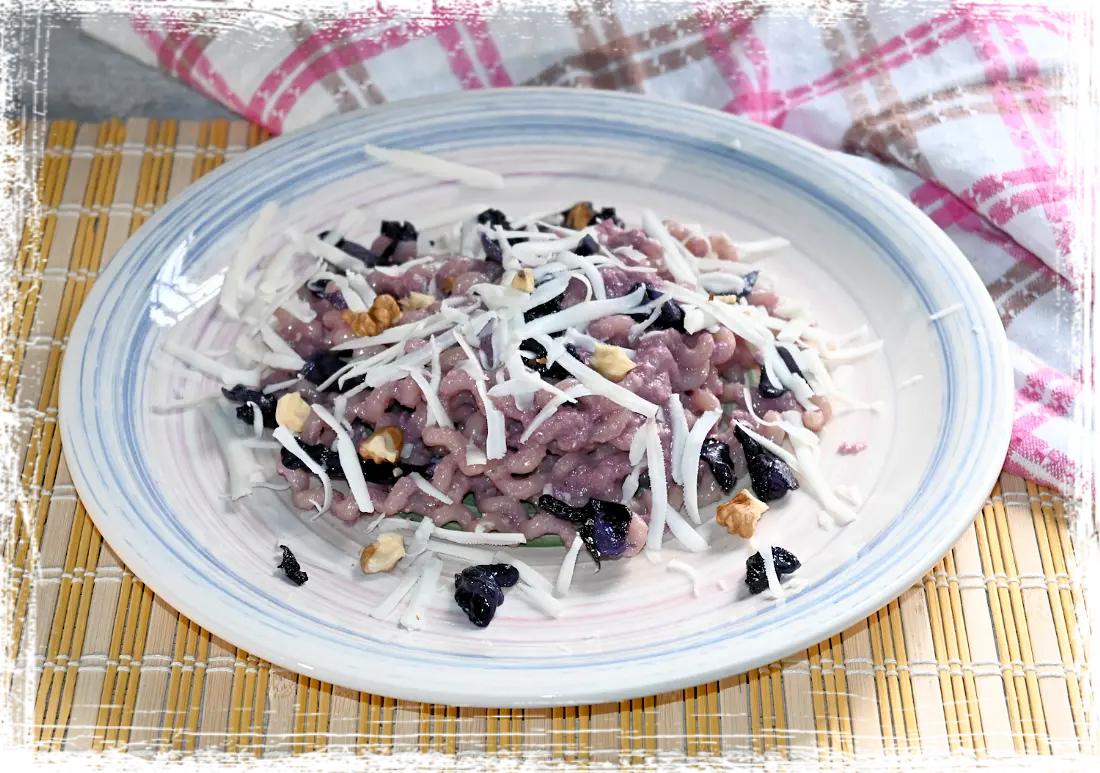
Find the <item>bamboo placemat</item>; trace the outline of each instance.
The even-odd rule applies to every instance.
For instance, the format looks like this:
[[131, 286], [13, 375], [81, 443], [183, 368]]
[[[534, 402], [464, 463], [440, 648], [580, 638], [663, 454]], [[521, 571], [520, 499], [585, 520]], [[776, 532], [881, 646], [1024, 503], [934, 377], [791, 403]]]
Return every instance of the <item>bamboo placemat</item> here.
[[21, 514], [6, 540], [8, 659], [16, 668], [0, 689], [6, 714], [37, 750], [124, 750], [132, 753], [226, 751], [266, 757], [317, 751], [336, 753], [464, 752], [559, 761], [641, 763], [654, 758], [713, 757], [821, 761], [878, 760], [892, 768], [930, 757], [985, 758], [1090, 754], [1084, 643], [1077, 633], [1080, 592], [1062, 497], [1005, 475], [966, 534], [940, 563], [896, 601], [835, 637], [769, 666], [694, 688], [624, 702], [538, 710], [480, 710], [405, 702], [337, 687], [275, 667], [202, 629], [163, 602], [123, 565], [98, 532], [76, 495], [62, 454], [56, 424], [59, 363], [77, 312], [96, 274], [152, 212], [198, 177], [267, 136], [245, 122], [130, 121], [79, 126], [71, 122], [10, 126], [31, 150], [41, 218], [26, 218], [0, 364], [3, 406], [22, 468]]

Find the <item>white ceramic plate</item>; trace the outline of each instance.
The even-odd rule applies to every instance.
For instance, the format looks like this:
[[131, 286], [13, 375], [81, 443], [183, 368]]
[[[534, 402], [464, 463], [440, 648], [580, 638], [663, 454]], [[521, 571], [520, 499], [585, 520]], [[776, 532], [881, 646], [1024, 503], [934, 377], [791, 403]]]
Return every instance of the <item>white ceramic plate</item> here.
[[[541, 706], [620, 699], [689, 686], [770, 662], [836, 633], [894, 598], [950, 548], [990, 490], [1003, 462], [1010, 431], [1011, 379], [1003, 329], [982, 285], [961, 254], [935, 226], [902, 198], [807, 144], [775, 131], [712, 111], [609, 93], [555, 90], [508, 90], [415, 101], [348, 115], [264, 145], [203, 178], [146, 223], [97, 280], [71, 337], [62, 375], [61, 418], [67, 461], [89, 511], [108, 542], [140, 579], [183, 613], [221, 637], [283, 667], [354, 688], [413, 700], [475, 706]], [[221, 350], [233, 333], [212, 311], [226, 265], [252, 216], [272, 197], [282, 206], [281, 222], [313, 233], [332, 226], [351, 205], [383, 216], [416, 221], [479, 201], [517, 215], [583, 199], [613, 206], [635, 223], [641, 207], [747, 239], [779, 234], [793, 245], [765, 262], [784, 293], [808, 301], [825, 329], [843, 332], [865, 323], [886, 342], [883, 351], [836, 375], [858, 396], [886, 404], [882, 413], [851, 413], [833, 421], [823, 435], [826, 474], [834, 484], [856, 486], [865, 499], [860, 519], [838, 532], [821, 529], [814, 499], [799, 491], [761, 520], [762, 539], [791, 549], [802, 561], [801, 586], [782, 603], [747, 594], [743, 582], [747, 545], [737, 537], [715, 534], [709, 553], [689, 554], [668, 543], [664, 561], [680, 557], [706, 579], [695, 591], [686, 575], [642, 558], [606, 562], [599, 575], [583, 555], [562, 617], [549, 620], [511, 591], [488, 630], [475, 629], [455, 606], [446, 582], [461, 564], [449, 561], [422, 630], [408, 631], [367, 614], [399, 579], [356, 574], [356, 553], [370, 539], [327, 516], [313, 523], [281, 493], [265, 490], [230, 505], [222, 456], [197, 412], [156, 415], [151, 406], [212, 391], [218, 386], [168, 359], [158, 348], [168, 339]], [[360, 150], [365, 142], [428, 152], [503, 173], [509, 185], [499, 194], [410, 175], [372, 161]], [[278, 539], [292, 545], [311, 580], [295, 588], [275, 569]], [[560, 548], [524, 548], [523, 559], [553, 579], [564, 553]], [[843, 440], [868, 443], [863, 455], [840, 457], [834, 450]], [[958, 305], [962, 309], [933, 323], [930, 313]]]

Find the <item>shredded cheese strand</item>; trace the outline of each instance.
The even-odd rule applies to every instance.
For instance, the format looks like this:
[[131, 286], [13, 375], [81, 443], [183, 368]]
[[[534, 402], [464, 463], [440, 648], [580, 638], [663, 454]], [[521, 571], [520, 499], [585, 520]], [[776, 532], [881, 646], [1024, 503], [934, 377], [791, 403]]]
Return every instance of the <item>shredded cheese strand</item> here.
[[238, 384], [254, 387], [259, 386], [262, 374], [260, 368], [246, 369], [238, 368], [220, 363], [198, 352], [181, 346], [170, 341], [164, 344], [162, 348], [168, 354], [192, 368], [217, 379], [226, 385], [233, 385]]
[[244, 242], [231, 261], [223, 280], [219, 297], [219, 307], [229, 316], [234, 319], [239, 319], [241, 313], [240, 300], [250, 301], [253, 296], [253, 290], [243, 286], [244, 279], [255, 266], [260, 257], [258, 253], [260, 241], [265, 237], [279, 210], [278, 202], [269, 201], [261, 209], [249, 227]]
[[716, 409], [705, 413], [696, 420], [685, 440], [681, 460], [681, 476], [684, 498], [684, 506], [690, 519], [696, 524], [701, 524], [701, 517], [698, 506], [698, 471], [702, 448], [707, 435], [722, 417], [722, 409]]
[[339, 460], [346, 479], [351, 490], [357, 506], [361, 512], [374, 513], [374, 507], [360, 462], [357, 450], [350, 435], [337, 419], [321, 403], [311, 406], [314, 413], [326, 423], [337, 434], [337, 447]]
[[548, 403], [544, 407], [521, 435], [520, 443], [525, 443], [543, 423], [556, 413], [559, 408], [566, 402], [575, 402], [577, 398], [593, 395], [591, 390], [581, 384], [568, 389], [561, 395], [555, 397]]
[[583, 541], [577, 534], [573, 540], [560, 567], [555, 584], [555, 592], [559, 597], [563, 597], [567, 595], [575, 572], [575, 568], [580, 550], [583, 545]]
[[315, 519], [329, 510], [332, 502], [332, 487], [330, 478], [321, 466], [304, 451], [292, 433], [286, 427], [280, 426], [273, 431], [273, 437], [299, 459], [307, 468], [321, 479], [324, 490], [324, 496], [323, 505], [318, 506], [318, 513], [313, 517]]
[[441, 491], [429, 482], [418, 472], [412, 472], [409, 477], [415, 482], [419, 489], [429, 496], [445, 504], [450, 505], [455, 503], [452, 498]]
[[645, 425], [646, 445], [646, 456], [649, 470], [651, 499], [651, 511], [646, 550], [655, 554], [660, 552], [666, 523], [666, 513], [669, 509], [667, 499], [667, 484], [665, 476], [665, 462], [657, 423], [654, 418], [650, 418]]
[[408, 630], [418, 630], [423, 627], [423, 619], [424, 609], [434, 593], [442, 570], [442, 560], [433, 555], [424, 565], [416, 584], [416, 591], [406, 611], [398, 621], [398, 625]]
[[418, 152], [381, 147], [371, 144], [366, 144], [363, 149], [369, 156], [403, 170], [418, 173], [441, 180], [459, 182], [472, 187], [488, 189], [502, 189], [505, 185], [505, 180], [500, 174]]

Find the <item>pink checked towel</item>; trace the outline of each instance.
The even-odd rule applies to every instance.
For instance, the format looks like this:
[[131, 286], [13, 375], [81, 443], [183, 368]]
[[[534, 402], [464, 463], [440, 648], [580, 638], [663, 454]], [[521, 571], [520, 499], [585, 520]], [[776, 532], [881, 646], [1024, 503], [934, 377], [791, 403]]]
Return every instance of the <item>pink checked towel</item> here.
[[847, 155], [851, 162], [904, 194], [956, 242], [988, 287], [1010, 338], [1017, 390], [1015, 422], [1006, 470], [1070, 494], [1081, 494], [1086, 478], [1080, 460], [1094, 441], [1083, 420], [1085, 372], [1080, 336], [1086, 267], [1076, 256], [1068, 186], [1061, 180], [1069, 102], [1061, 87], [1069, 20], [1045, 8], [933, 2], [858, 11], [834, 19], [810, 10], [790, 11], [761, 1], [709, 3], [680, 0], [598, 0], [506, 6], [483, 0], [466, 0], [449, 11], [439, 2], [431, 12], [369, 10], [355, 15], [271, 26], [275, 17], [248, 11], [197, 12], [188, 16], [133, 12], [121, 27], [116, 17], [89, 17], [82, 23], [87, 32], [172, 75], [276, 133], [298, 129], [329, 115], [404, 98], [464, 89], [518, 86], [567, 86], [628, 90], [717, 108], [777, 127]]

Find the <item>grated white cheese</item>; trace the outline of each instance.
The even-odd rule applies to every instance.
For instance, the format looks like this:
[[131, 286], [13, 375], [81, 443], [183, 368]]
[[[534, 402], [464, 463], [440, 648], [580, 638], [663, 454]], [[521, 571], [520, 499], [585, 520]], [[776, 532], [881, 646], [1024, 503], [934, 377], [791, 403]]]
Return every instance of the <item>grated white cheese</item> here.
[[575, 402], [577, 398], [588, 396], [592, 394], [591, 390], [581, 384], [568, 389], [561, 395], [555, 397], [548, 403], [544, 407], [521, 435], [520, 444], [525, 443], [543, 423], [556, 413], [564, 402]]
[[568, 353], [562, 352], [557, 359], [564, 369], [570, 373], [582, 384], [590, 389], [593, 394], [601, 395], [626, 408], [649, 418], [655, 416], [658, 410], [658, 406], [644, 399], [620, 385], [605, 378], [601, 375], [583, 364]]
[[454, 500], [430, 483], [419, 472], [413, 472], [410, 477], [416, 484], [419, 489], [429, 496], [447, 505], [454, 504]]
[[430, 376], [429, 382], [433, 391], [437, 394], [441, 383], [442, 375], [442, 371], [440, 359], [440, 351], [438, 343], [434, 335], [430, 337], [429, 344], [432, 350], [432, 354]]
[[312, 472], [320, 477], [324, 490], [324, 502], [318, 507], [318, 513], [313, 517], [315, 518], [328, 511], [331, 506], [332, 498], [332, 485], [329, 477], [323, 468], [302, 449], [297, 440], [291, 432], [283, 426], [279, 426], [273, 432], [273, 437], [292, 453]]
[[685, 332], [690, 335], [695, 333], [703, 329], [707, 326], [706, 316], [703, 311], [693, 306], [684, 305], [684, 316], [683, 323]]
[[427, 517], [421, 517], [421, 520], [418, 522], [409, 546], [406, 550], [406, 558], [414, 558], [426, 550], [431, 536], [433, 534], [435, 526], [431, 518]]
[[661, 245], [664, 252], [664, 261], [667, 269], [676, 281], [694, 287], [698, 286], [698, 280], [692, 267], [681, 251], [681, 246], [671, 236], [664, 225], [650, 209], [644, 209], [642, 215], [642, 225], [647, 234]]
[[260, 257], [258, 253], [260, 243], [267, 234], [279, 210], [277, 202], [269, 201], [261, 209], [249, 227], [243, 243], [230, 262], [222, 283], [219, 299], [219, 307], [229, 316], [234, 319], [239, 319], [241, 314], [240, 301], [250, 301], [255, 294], [251, 288], [242, 285], [246, 276], [255, 266]]
[[168, 341], [162, 347], [166, 353], [192, 368], [217, 379], [226, 385], [240, 384], [253, 387], [259, 386], [261, 378], [261, 372], [260, 368], [246, 369], [238, 368], [220, 363], [198, 352]]
[[301, 247], [310, 254], [349, 272], [361, 272], [367, 270], [366, 264], [333, 245], [311, 234], [296, 232], [296, 238]]
[[754, 538], [750, 538], [750, 549], [754, 549], [759, 552], [763, 560], [769, 589], [775, 596], [777, 600], [782, 601], [786, 596], [785, 591], [781, 584], [775, 565], [774, 558], [771, 545], [765, 542], [762, 544], [757, 544]]
[[747, 387], [742, 386], [747, 411], [756, 422], [762, 425], [780, 428], [791, 438], [793, 443], [796, 435], [802, 443], [809, 445], [817, 445], [818, 441], [817, 435], [803, 426], [801, 416], [798, 412], [790, 411], [780, 414], [781, 418], [774, 421], [767, 421], [757, 415], [752, 404], [751, 395]]
[[516, 568], [522, 580], [527, 583], [546, 592], [551, 592], [553, 588], [552, 583], [540, 573], [522, 561], [503, 551], [496, 551], [492, 557], [492, 562], [497, 563], [506, 563]]
[[262, 438], [264, 426], [262, 413], [259, 406], [254, 401], [247, 401], [247, 403], [253, 410], [253, 430], [255, 438]]
[[641, 322], [634, 324], [631, 328], [628, 334], [628, 340], [633, 343], [639, 337], [653, 324], [660, 315], [662, 310], [661, 305], [672, 296], [667, 295], [662, 296], [654, 301], [654, 307], [647, 318]]
[[736, 273], [709, 273], [699, 276], [699, 284], [708, 292], [720, 295], [737, 295], [743, 292], [745, 284], [743, 279]]
[[693, 595], [697, 597], [700, 596], [700, 590], [701, 578], [698, 572], [692, 567], [677, 559], [673, 559], [668, 562], [667, 569], [677, 571], [687, 576], [692, 582], [692, 587]]
[[422, 575], [422, 570], [427, 563], [429, 559], [423, 556], [418, 556], [407, 568], [405, 574], [391, 593], [385, 597], [376, 608], [369, 613], [371, 617], [378, 619], [385, 619], [395, 610], [398, 605], [417, 583]]
[[[643, 465], [639, 463], [633, 466], [631, 471], [624, 481], [622, 489], [622, 496], [621, 503], [628, 505], [633, 499], [639, 487], [639, 480]], [[637, 433], [644, 435], [645, 433]]]
[[575, 535], [573, 540], [560, 567], [555, 584], [555, 591], [558, 596], [563, 597], [567, 595], [569, 590], [574, 573], [576, 564], [580, 550], [583, 545], [583, 541], [579, 535]]
[[507, 445], [504, 416], [489, 396], [485, 384], [484, 372], [476, 361], [468, 360], [461, 365], [473, 378], [475, 386], [482, 403], [487, 425], [486, 434], [486, 448], [485, 452], [488, 459], [498, 459], [503, 458], [507, 451]]
[[203, 412], [203, 417], [220, 447], [224, 449], [228, 473], [229, 495], [232, 501], [251, 494], [257, 475], [262, 476], [263, 468], [255, 460], [244, 439], [238, 437], [234, 432], [225, 413], [220, 406], [214, 406]]
[[317, 273], [314, 278], [329, 281], [336, 285], [340, 291], [346, 303], [348, 310], [356, 313], [366, 311], [370, 308], [364, 301], [351, 287], [348, 277], [328, 272], [323, 271]]
[[[513, 246], [513, 253], [519, 262], [529, 264], [541, 258], [568, 251], [574, 250], [586, 236], [592, 233], [591, 228], [583, 231], [573, 232], [568, 236], [550, 241], [530, 241], [518, 244]], [[570, 229], [559, 229], [565, 231]]]
[[495, 553], [483, 549], [433, 540], [429, 540], [425, 549], [431, 552], [456, 558], [478, 564], [490, 564], [494, 562]]
[[657, 423], [654, 418], [649, 418], [645, 426], [646, 454], [649, 472], [651, 497], [651, 510], [646, 550], [655, 553], [661, 550], [666, 522], [666, 514], [669, 509], [667, 499], [667, 484], [665, 476], [665, 462]]
[[514, 546], [526, 543], [526, 538], [522, 533], [490, 532], [474, 532], [458, 531], [436, 527], [432, 534], [437, 539], [464, 545], [481, 545]]
[[401, 169], [446, 181], [455, 181], [472, 187], [488, 189], [502, 189], [506, 182], [500, 174], [418, 152], [381, 147], [371, 144], [365, 144], [364, 149], [368, 156]]
[[154, 405], [151, 409], [154, 414], [163, 414], [195, 408], [210, 402], [216, 401], [223, 397], [220, 391], [219, 392], [202, 395], [191, 398], [182, 399], [172, 402], [158, 405]]
[[521, 580], [516, 586], [521, 595], [534, 606], [544, 612], [551, 617], [555, 618], [559, 617], [564, 607], [561, 601], [555, 598], [549, 593], [526, 583]]
[[300, 251], [300, 247], [296, 239], [292, 237], [275, 254], [264, 269], [257, 284], [260, 295], [269, 297], [283, 292], [289, 287], [298, 288], [300, 283], [294, 283], [293, 261]]
[[365, 276], [353, 271], [349, 271], [347, 275], [347, 279], [349, 287], [362, 301], [365, 308], [369, 309], [377, 296], [372, 286]]
[[316, 313], [305, 299], [301, 297], [295, 292], [281, 299], [280, 307], [296, 319], [307, 324], [313, 322], [317, 317]]
[[443, 427], [453, 428], [453, 423], [441, 401], [437, 392], [419, 370], [412, 368], [405, 368], [409, 376], [417, 385], [423, 394], [429, 410], [428, 425], [437, 424]]
[[334, 345], [331, 349], [339, 351], [375, 346], [390, 345], [428, 336], [454, 328], [455, 322], [438, 313], [411, 324], [401, 324], [393, 326], [373, 336], [367, 336], [348, 340], [339, 344]]
[[581, 328], [593, 321], [610, 315], [631, 313], [635, 311], [645, 294], [645, 288], [641, 287], [632, 293], [612, 299], [585, 302], [531, 321], [522, 326], [515, 335], [521, 340], [531, 337], [536, 334], [551, 334], [572, 327]]
[[680, 474], [683, 487], [684, 505], [691, 520], [698, 525], [702, 522], [698, 506], [698, 470], [702, 447], [707, 435], [722, 417], [721, 408], [706, 412], [698, 418], [685, 439], [681, 456], [673, 458], [680, 460], [681, 469]]
[[711, 272], [712, 271], [735, 274], [742, 277], [750, 273], [760, 271], [757, 267], [723, 259], [713, 258], [702, 258], [695, 261], [696, 266], [699, 270]]
[[790, 246], [790, 242], [782, 237], [773, 237], [764, 239], [752, 241], [734, 243], [734, 249], [739, 260], [758, 256], [777, 251]]
[[929, 321], [937, 321], [941, 319], [964, 309], [964, 304], [958, 303], [938, 311], [928, 316]]
[[699, 533], [695, 531], [677, 510], [668, 505], [665, 514], [665, 521], [674, 538], [678, 539], [684, 547], [693, 552], [701, 552], [707, 549], [708, 543]]
[[645, 457], [647, 440], [646, 425], [644, 424], [638, 427], [631, 441], [628, 458], [632, 465], [639, 465]]
[[424, 609], [435, 593], [442, 569], [442, 560], [433, 554], [423, 566], [416, 582], [416, 589], [408, 607], [398, 621], [398, 625], [408, 630], [419, 630], [423, 625]]
[[777, 378], [782, 386], [790, 391], [797, 401], [808, 410], [818, 410], [817, 406], [812, 401], [813, 392], [808, 383], [804, 378], [792, 372], [780, 355], [778, 348], [773, 345], [769, 345], [764, 349], [765, 375], [772, 384]]
[[858, 488], [854, 486], [842, 485], [834, 488], [834, 493], [839, 497], [852, 506], [858, 508], [862, 506], [863, 500]]
[[799, 475], [806, 487], [837, 525], [845, 525], [855, 520], [858, 515], [852, 508], [840, 501], [827, 481], [818, 464], [820, 453], [819, 447], [806, 445], [794, 441], [796, 457], [798, 461]]
[[821, 356], [825, 361], [834, 366], [854, 362], [878, 351], [883, 347], [883, 341], [879, 340], [860, 346], [853, 347], [846, 349], [826, 349], [821, 352]]
[[791, 452], [783, 448], [771, 440], [759, 434], [742, 422], [737, 422], [737, 425], [748, 435], [785, 462], [797, 473], [799, 469], [798, 461]]
[[388, 266], [382, 265], [376, 266], [370, 269], [391, 277], [401, 276], [413, 268], [429, 264], [436, 261], [436, 256], [426, 256], [406, 261], [402, 263]]
[[[568, 328], [562, 338], [565, 342], [590, 352], [594, 352], [597, 345], [607, 345], [603, 342], [585, 333], [582, 333], [573, 328]], [[617, 347], [621, 352], [631, 359], [635, 359], [637, 354], [635, 350], [624, 347]]]
[[[383, 366], [360, 364], [348, 371], [340, 377], [341, 383], [348, 379], [358, 375], [364, 375], [363, 388], [375, 388], [389, 382], [403, 377], [408, 368], [415, 368], [425, 366], [431, 359], [431, 347], [422, 346], [412, 351]], [[454, 331], [449, 331], [439, 337], [439, 345], [443, 350], [456, 343]]]
[[259, 330], [261, 339], [274, 353], [286, 358], [288, 362], [295, 362], [295, 365], [285, 369], [297, 371], [304, 367], [305, 362], [284, 339], [275, 332], [267, 323], [259, 325]]
[[488, 458], [485, 452], [475, 447], [471, 441], [466, 450], [466, 464], [469, 466], [479, 466], [487, 464]]
[[683, 453], [689, 430], [685, 412], [679, 395], [675, 393], [670, 396], [668, 404], [668, 412], [672, 433], [672, 445], [671, 449], [672, 467], [671, 471], [674, 482], [680, 484], [684, 483], [683, 472], [683, 466], [676, 462], [683, 459]]
[[311, 406], [314, 413], [326, 423], [337, 434], [337, 448], [340, 465], [358, 508], [361, 512], [374, 513], [374, 507], [360, 462], [356, 447], [350, 435], [337, 419], [321, 403]]
[[572, 269], [579, 269], [590, 283], [594, 297], [598, 300], [607, 300], [606, 288], [601, 274], [591, 259], [570, 252], [566, 252], [558, 257], [558, 262]]
[[[802, 335], [805, 330], [810, 326], [811, 322], [808, 318], [803, 317], [799, 317], [794, 319], [784, 326], [777, 336], [777, 341], [790, 343], [797, 341]], [[799, 366], [801, 370], [801, 362]]]

